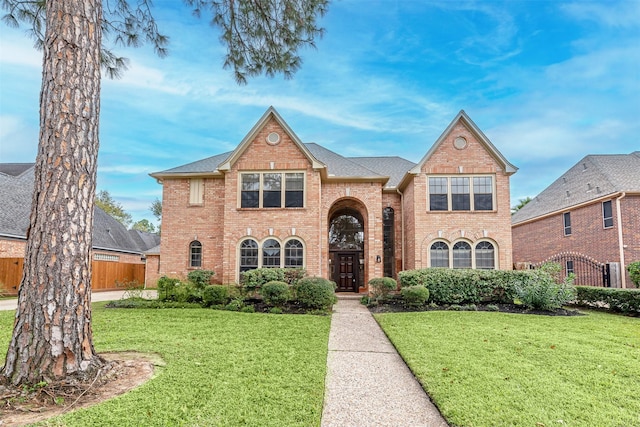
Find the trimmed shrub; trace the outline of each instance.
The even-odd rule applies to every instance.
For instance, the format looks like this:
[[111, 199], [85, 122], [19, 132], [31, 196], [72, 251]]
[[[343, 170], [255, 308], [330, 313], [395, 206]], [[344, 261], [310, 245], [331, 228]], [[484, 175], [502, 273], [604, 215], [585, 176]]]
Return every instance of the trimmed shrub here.
[[229, 311], [239, 311], [245, 306], [244, 301], [242, 298], [238, 298], [231, 300], [224, 308]]
[[421, 285], [416, 285], [407, 287], [401, 289], [401, 294], [406, 304], [410, 306], [421, 306], [426, 304], [429, 298], [430, 292], [425, 286]]
[[546, 310], [552, 310], [560, 308], [569, 302], [575, 299], [576, 292], [575, 288], [572, 284], [573, 280], [572, 276], [568, 277], [564, 282], [558, 283], [553, 269], [546, 269], [542, 268], [530, 272], [529, 280], [518, 284], [514, 287], [516, 295], [515, 303], [519, 302], [531, 309]]
[[636, 261], [629, 264], [627, 267], [630, 277], [631, 280], [637, 288], [640, 288], [640, 261]]
[[260, 292], [262, 296], [265, 303], [272, 306], [280, 306], [287, 302], [289, 298], [289, 287], [286, 282], [276, 281], [268, 282], [261, 287]]
[[209, 270], [195, 270], [188, 273], [187, 278], [197, 289], [202, 289], [206, 286], [211, 284], [211, 278], [215, 276], [215, 271]]
[[222, 305], [227, 303], [229, 299], [229, 295], [228, 288], [222, 285], [208, 285], [203, 289], [202, 294], [202, 305], [205, 307], [209, 307], [215, 305]]
[[296, 300], [305, 307], [315, 309], [327, 309], [337, 302], [337, 298], [335, 295], [335, 290], [336, 286], [334, 282], [328, 280], [320, 277], [307, 277], [298, 281], [295, 291]]
[[240, 276], [240, 284], [245, 292], [253, 292], [258, 290], [265, 284], [272, 281], [284, 282], [291, 286], [295, 286], [299, 280], [306, 276], [306, 270], [299, 268], [261, 268], [242, 272]]
[[368, 283], [371, 295], [374, 299], [379, 300], [386, 298], [390, 292], [397, 289], [397, 282], [392, 278], [386, 277], [381, 278], [375, 278], [371, 279]]
[[157, 280], [158, 299], [161, 301], [175, 301], [176, 286], [180, 283], [179, 279], [162, 276]]
[[583, 306], [603, 308], [613, 312], [618, 312], [626, 314], [640, 314], [640, 290], [634, 289], [601, 288], [591, 287], [577, 286], [576, 304]]

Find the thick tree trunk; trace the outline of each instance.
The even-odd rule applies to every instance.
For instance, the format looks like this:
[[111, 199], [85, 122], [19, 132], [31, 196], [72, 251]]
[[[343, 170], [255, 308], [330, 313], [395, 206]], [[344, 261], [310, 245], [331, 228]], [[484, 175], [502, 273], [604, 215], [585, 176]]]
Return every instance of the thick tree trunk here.
[[13, 333], [2, 374], [13, 385], [43, 381], [54, 382], [73, 376], [88, 376], [104, 362], [95, 353], [92, 340], [90, 299], [91, 291], [91, 259], [93, 212], [97, 168], [100, 85], [100, 57], [102, 8], [100, 0], [46, 0], [46, 26], [43, 65], [43, 77], [40, 101], [40, 138], [35, 170], [35, 184], [25, 260]]

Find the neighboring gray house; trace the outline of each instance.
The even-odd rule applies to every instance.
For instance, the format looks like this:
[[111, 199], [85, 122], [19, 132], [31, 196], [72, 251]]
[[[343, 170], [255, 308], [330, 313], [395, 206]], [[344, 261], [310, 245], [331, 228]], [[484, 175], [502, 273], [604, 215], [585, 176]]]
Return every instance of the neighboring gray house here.
[[[26, 232], [29, 224], [34, 182], [34, 163], [0, 163], [0, 258], [23, 258], [26, 244]], [[100, 208], [95, 207], [94, 216], [93, 243], [93, 261], [106, 261], [130, 264], [144, 264], [144, 253], [149, 249], [158, 246], [160, 242], [159, 234], [145, 233], [134, 230], [127, 230], [123, 225]], [[0, 271], [0, 280], [8, 275], [7, 271]], [[0, 263], [0, 268], [9, 268]], [[9, 280], [14, 283], [15, 278]], [[11, 287], [16, 285], [10, 282]]]
[[598, 283], [597, 265], [613, 266], [610, 286], [632, 287], [628, 274], [621, 274], [629, 263], [640, 260], [640, 150], [629, 154], [589, 155], [583, 158], [530, 202], [512, 216], [513, 258], [515, 263], [538, 263], [548, 260], [561, 261], [566, 272], [574, 272], [577, 276], [577, 284], [601, 286], [603, 282]]

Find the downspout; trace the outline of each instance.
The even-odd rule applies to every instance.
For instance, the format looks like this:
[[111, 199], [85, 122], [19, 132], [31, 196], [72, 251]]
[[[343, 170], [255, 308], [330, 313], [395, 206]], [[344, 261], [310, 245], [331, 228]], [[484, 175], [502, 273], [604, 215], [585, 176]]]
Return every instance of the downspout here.
[[623, 192], [616, 200], [616, 210], [618, 226], [619, 250], [621, 269], [621, 286], [623, 289], [626, 288], [626, 281], [624, 251], [623, 233], [622, 218], [620, 206], [620, 201], [626, 196], [626, 192]]
[[402, 209], [401, 218], [401, 227], [402, 231], [401, 236], [401, 256], [402, 270], [404, 270], [405, 266], [405, 232], [406, 234], [405, 227], [405, 217], [404, 194], [397, 187], [396, 191], [401, 197], [401, 211]]

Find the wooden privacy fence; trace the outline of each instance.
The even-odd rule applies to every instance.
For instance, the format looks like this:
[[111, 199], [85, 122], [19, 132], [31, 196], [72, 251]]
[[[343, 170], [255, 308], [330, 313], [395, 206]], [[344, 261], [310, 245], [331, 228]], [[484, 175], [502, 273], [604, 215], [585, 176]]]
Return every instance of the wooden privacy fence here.
[[[122, 289], [117, 286], [117, 283], [123, 283], [135, 281], [142, 285], [145, 281], [145, 264], [122, 263], [109, 261], [92, 261], [92, 290], [96, 291], [107, 290], [115, 290]], [[24, 262], [23, 258], [0, 258], [0, 294], [16, 295], [22, 275]]]

